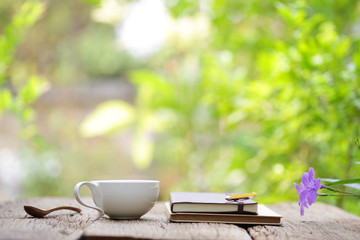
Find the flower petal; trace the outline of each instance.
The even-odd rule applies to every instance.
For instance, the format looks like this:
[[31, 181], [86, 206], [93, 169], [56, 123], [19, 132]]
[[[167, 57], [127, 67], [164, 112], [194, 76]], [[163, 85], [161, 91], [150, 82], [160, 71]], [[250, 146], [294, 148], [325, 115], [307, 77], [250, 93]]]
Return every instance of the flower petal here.
[[308, 173], [309, 171], [309, 179], [311, 182], [314, 178], [315, 180], [315, 173], [313, 168], [311, 167], [310, 166]]
[[301, 190], [299, 194], [299, 201], [302, 202], [307, 202], [308, 194], [308, 190], [305, 188], [301, 189]]
[[295, 187], [297, 192], [300, 194], [301, 190], [301, 188], [297, 183], [293, 183]]
[[307, 201], [309, 204], [310, 205], [311, 205], [316, 202], [317, 196], [317, 194], [315, 190], [311, 190], [313, 191], [309, 191], [307, 197]]
[[320, 188], [321, 190], [321, 180], [322, 179], [318, 178], [316, 179], [315, 179], [314, 184], [314, 188], [317, 192]]
[[306, 188], [311, 188], [311, 182], [309, 180], [309, 175], [306, 171], [305, 174], [304, 172], [301, 178], [301, 182], [304, 186]]

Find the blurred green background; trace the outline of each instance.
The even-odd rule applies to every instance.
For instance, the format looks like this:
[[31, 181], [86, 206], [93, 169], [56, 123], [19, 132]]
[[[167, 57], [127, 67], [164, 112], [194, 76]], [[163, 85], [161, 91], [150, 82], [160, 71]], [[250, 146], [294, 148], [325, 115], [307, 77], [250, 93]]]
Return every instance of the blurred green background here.
[[[43, 196], [71, 196], [75, 183], [85, 180], [114, 179], [157, 179], [161, 181], [160, 200], [167, 200], [169, 191], [258, 192], [258, 202], [273, 203], [298, 200], [298, 195], [293, 185], [310, 166], [316, 170], [316, 177], [346, 179], [360, 177], [360, 151], [354, 142], [359, 136], [360, 110], [360, 1], [313, 0], [291, 1], [257, 0], [248, 1], [218, 0], [189, 1], [185, 0], [56, 0], [40, 1], [0, 0], [0, 200], [16, 197]], [[360, 199], [322, 198], [318, 200], [338, 205], [360, 216]]]

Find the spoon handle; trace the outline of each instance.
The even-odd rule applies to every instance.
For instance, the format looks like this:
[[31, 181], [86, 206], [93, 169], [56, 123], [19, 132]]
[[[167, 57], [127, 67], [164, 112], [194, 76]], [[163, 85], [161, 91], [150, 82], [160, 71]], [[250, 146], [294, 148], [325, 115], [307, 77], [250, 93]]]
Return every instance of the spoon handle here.
[[61, 206], [47, 210], [49, 212], [57, 211], [58, 210], [62, 210], [66, 209], [67, 210], [71, 210], [75, 211], [79, 213], [81, 212], [81, 209], [75, 207], [67, 206]]

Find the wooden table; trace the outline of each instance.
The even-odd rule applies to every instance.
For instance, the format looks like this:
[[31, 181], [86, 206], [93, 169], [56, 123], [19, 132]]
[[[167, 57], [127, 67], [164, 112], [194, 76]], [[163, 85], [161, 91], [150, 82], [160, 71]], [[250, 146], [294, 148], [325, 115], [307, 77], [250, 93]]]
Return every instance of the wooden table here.
[[[229, 224], [201, 223], [169, 223], [165, 207], [163, 202], [157, 203], [153, 209], [139, 220], [127, 220], [117, 221], [106, 218], [96, 219], [98, 215], [96, 211], [80, 206], [74, 199], [66, 198], [38, 198], [36, 199], [19, 199], [0, 203], [0, 239], [119, 239], [235, 239], [239, 240], [244, 239], [324, 239], [360, 239], [360, 218], [333, 206], [317, 203], [305, 212], [305, 216], [299, 216], [299, 208], [297, 203], [286, 203], [269, 206], [275, 211], [283, 215], [282, 226], [241, 226]], [[52, 213], [45, 218], [40, 219], [31, 217], [24, 212], [23, 205], [32, 205], [44, 208], [60, 205], [70, 205], [82, 208], [81, 214], [64, 210]]]

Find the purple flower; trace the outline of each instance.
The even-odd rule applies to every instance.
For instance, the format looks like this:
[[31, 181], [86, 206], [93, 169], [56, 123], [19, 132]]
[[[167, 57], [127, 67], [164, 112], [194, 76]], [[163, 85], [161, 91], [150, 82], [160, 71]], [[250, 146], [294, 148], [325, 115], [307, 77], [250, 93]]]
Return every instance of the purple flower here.
[[310, 167], [308, 172], [303, 173], [301, 180], [300, 187], [298, 184], [294, 183], [294, 185], [299, 195], [299, 199], [300, 213], [302, 215], [304, 215], [304, 207], [308, 208], [309, 205], [311, 205], [316, 202], [317, 196], [317, 192], [320, 188], [321, 189], [326, 187], [320, 183], [321, 179], [319, 178], [315, 179], [315, 174], [314, 169]]

